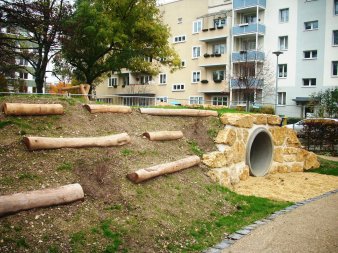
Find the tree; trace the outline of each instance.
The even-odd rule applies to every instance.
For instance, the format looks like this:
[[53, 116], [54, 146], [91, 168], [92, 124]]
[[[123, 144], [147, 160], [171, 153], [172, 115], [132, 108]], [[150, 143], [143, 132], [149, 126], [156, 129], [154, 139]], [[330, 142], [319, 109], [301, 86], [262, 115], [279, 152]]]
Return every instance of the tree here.
[[338, 113], [338, 88], [336, 87], [334, 88], [329, 88], [323, 91], [323, 90], [318, 92], [311, 95], [311, 100], [310, 102], [313, 106], [318, 105], [318, 111], [317, 113], [319, 117], [325, 117], [323, 116], [333, 117], [337, 117]]
[[[157, 74], [160, 64], [169, 65], [174, 69], [180, 65], [180, 61], [178, 56], [174, 50], [168, 45], [169, 31], [168, 27], [162, 24], [158, 9], [156, 6], [156, 0], [78, 0], [75, 5], [75, 11], [73, 16], [67, 22], [64, 28], [65, 35], [62, 39], [62, 52], [63, 56], [73, 68], [78, 80], [81, 80], [93, 87], [97, 79], [104, 74], [114, 72], [120, 73], [121, 69], [124, 68], [134, 71], [152, 74]], [[145, 60], [148, 57], [159, 60], [156, 63], [152, 63]]]
[[258, 61], [258, 52], [240, 51], [240, 61], [234, 65], [234, 73], [232, 77], [232, 89], [235, 90], [240, 97], [243, 98], [246, 104], [246, 111], [249, 111], [250, 107], [250, 102], [256, 102], [261, 103], [263, 98], [272, 95], [274, 90], [273, 85], [274, 76], [269, 65], [267, 60], [263, 60], [262, 62]]
[[58, 38], [60, 34], [62, 24], [69, 15], [71, 10], [71, 5], [65, 0], [0, 0], [0, 27], [6, 27], [11, 29], [10, 33], [3, 34], [0, 38], [0, 43], [6, 55], [10, 55], [14, 57], [27, 60], [32, 67], [33, 72], [26, 68], [27, 71], [34, 76], [38, 94], [43, 92], [44, 79], [48, 62], [49, 62], [60, 49], [58, 42]]

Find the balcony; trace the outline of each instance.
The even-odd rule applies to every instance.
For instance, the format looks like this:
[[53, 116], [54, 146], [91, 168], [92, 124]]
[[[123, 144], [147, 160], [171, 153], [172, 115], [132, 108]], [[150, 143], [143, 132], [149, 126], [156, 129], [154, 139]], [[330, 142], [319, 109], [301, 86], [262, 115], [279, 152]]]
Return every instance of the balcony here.
[[228, 35], [230, 32], [227, 26], [223, 27], [211, 28], [206, 28], [202, 30], [202, 33], [200, 33], [200, 37], [199, 40], [207, 43], [219, 41], [224, 41], [226, 40]]
[[235, 25], [232, 29], [233, 36], [245, 35], [250, 34], [258, 33], [262, 35], [266, 34], [265, 33], [265, 25], [261, 24], [253, 23], [248, 24], [247, 23], [243, 24]]
[[226, 54], [216, 54], [210, 53], [212, 54], [205, 53], [204, 56], [199, 59], [199, 66], [202, 67], [210, 67], [225, 66], [228, 60], [228, 55]]
[[265, 56], [264, 52], [258, 51], [245, 51], [244, 53], [240, 52], [236, 52], [232, 53], [232, 62], [234, 63], [238, 62], [255, 61], [264, 61], [265, 57]]
[[233, 9], [236, 10], [241, 9], [254, 7], [258, 6], [264, 8], [266, 8], [266, 0], [233, 0]]
[[232, 89], [237, 89], [254, 88], [261, 88], [263, 86], [264, 80], [262, 79], [257, 79], [254, 77], [250, 78], [250, 76], [248, 82], [247, 80], [247, 84], [248, 88], [244, 83], [241, 83], [242, 81], [238, 79], [231, 79], [230, 81], [230, 85]]

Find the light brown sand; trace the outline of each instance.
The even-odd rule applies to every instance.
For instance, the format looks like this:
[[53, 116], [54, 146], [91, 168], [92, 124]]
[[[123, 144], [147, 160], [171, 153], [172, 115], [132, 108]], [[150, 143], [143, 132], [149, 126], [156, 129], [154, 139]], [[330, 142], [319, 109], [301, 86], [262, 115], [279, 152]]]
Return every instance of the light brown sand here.
[[240, 194], [247, 195], [251, 195], [268, 198], [276, 200], [282, 200], [296, 202], [311, 198], [332, 190], [338, 189], [338, 177], [335, 176], [323, 175], [315, 173], [310, 173], [292, 172], [294, 173], [277, 174], [273, 174], [263, 177], [250, 177], [247, 181], [242, 181], [238, 184], [234, 186], [234, 191]]

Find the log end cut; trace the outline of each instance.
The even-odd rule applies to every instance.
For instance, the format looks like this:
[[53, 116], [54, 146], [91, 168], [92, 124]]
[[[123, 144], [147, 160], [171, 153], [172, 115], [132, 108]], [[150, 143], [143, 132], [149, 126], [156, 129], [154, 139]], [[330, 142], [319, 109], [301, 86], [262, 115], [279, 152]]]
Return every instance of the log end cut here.
[[127, 174], [127, 178], [134, 183], [138, 183], [140, 182], [139, 177], [137, 173], [134, 172], [132, 173]]
[[30, 151], [34, 150], [32, 148], [31, 142], [29, 138], [30, 137], [23, 137], [23, 140], [22, 140], [25, 145], [29, 151]]

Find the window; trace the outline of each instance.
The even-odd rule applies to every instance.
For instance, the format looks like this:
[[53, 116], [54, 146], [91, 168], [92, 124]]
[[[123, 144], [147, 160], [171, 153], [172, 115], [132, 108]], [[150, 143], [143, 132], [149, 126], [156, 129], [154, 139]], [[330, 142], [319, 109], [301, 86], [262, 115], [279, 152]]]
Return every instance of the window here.
[[196, 20], [198, 21], [194, 21], [193, 24], [193, 33], [199, 33], [202, 29], [202, 20]]
[[280, 9], [279, 12], [279, 20], [281, 23], [285, 23], [289, 21], [289, 8], [284, 8], [286, 9]]
[[159, 96], [161, 97], [156, 97], [156, 101], [158, 102], [167, 103], [168, 101], [168, 97], [166, 96]]
[[129, 76], [130, 75], [127, 74], [123, 75], [123, 86], [129, 85]]
[[146, 56], [148, 57], [144, 57], [144, 61], [147, 62], [152, 62], [152, 57]]
[[184, 91], [185, 89], [185, 85], [183, 84], [173, 84], [172, 89], [172, 91]]
[[196, 71], [192, 72], [192, 83], [198, 83], [200, 81], [200, 77], [201, 75], [200, 71]]
[[222, 105], [227, 106], [227, 97], [225, 96], [214, 96], [216, 97], [212, 97], [212, 105]]
[[309, 50], [307, 51], [303, 51], [304, 57], [304, 59], [316, 59], [317, 57], [317, 50]]
[[224, 80], [225, 72], [226, 71], [220, 70], [216, 70], [218, 71], [214, 71], [213, 74], [213, 80], [216, 81], [220, 81]]
[[246, 14], [248, 15], [243, 15], [242, 18], [242, 23], [248, 23], [248, 24], [252, 23], [256, 23], [257, 21], [257, 19], [256, 14]]
[[334, 0], [334, 14], [337, 15], [338, 15], [338, 0]]
[[180, 35], [182, 36], [178, 36], [174, 37], [174, 43], [181, 43], [186, 41], [186, 36], [184, 35]]
[[318, 29], [318, 21], [310, 21], [308, 22], [304, 22], [305, 31], [306, 30], [314, 30]]
[[177, 23], [180, 24], [182, 23], [183, 19], [181, 16], [180, 19], [179, 17]]
[[278, 99], [277, 104], [280, 105], [286, 105], [286, 92], [278, 92]]
[[20, 58], [19, 63], [20, 66], [27, 66], [28, 65], [28, 61], [26, 59]]
[[213, 53], [216, 54], [224, 54], [225, 52], [225, 44], [216, 44], [214, 45], [213, 46]]
[[305, 78], [307, 79], [303, 79], [303, 86], [307, 87], [316, 86], [316, 78]]
[[338, 30], [334, 30], [333, 33], [333, 44], [334, 46], [338, 46]]
[[279, 78], [283, 78], [287, 77], [287, 64], [279, 64], [278, 67], [278, 76]]
[[279, 49], [282, 50], [288, 50], [288, 36], [283, 36], [279, 37]]
[[190, 105], [197, 104], [203, 104], [203, 99], [204, 101], [203, 97], [195, 96], [191, 96], [193, 97], [189, 97], [189, 103]]
[[149, 84], [152, 80], [152, 76], [148, 75], [144, 75], [140, 77], [140, 82], [142, 85]]
[[194, 46], [196, 47], [193, 47], [192, 53], [192, 57], [195, 58], [196, 58], [200, 57], [201, 53], [200, 47], [198, 46]]
[[214, 28], [218, 28], [223, 27], [226, 25], [226, 18], [217, 18], [219, 19], [214, 19]]
[[167, 75], [165, 73], [161, 73], [159, 74], [160, 80], [160, 84], [166, 84], [167, 82]]
[[117, 77], [110, 77], [108, 80], [108, 87], [118, 86], [117, 85], [118, 81]]
[[186, 61], [182, 60], [181, 63], [181, 67], [186, 67]]
[[332, 76], [338, 77], [338, 61], [333, 61], [332, 64]]
[[27, 80], [28, 78], [28, 73], [26, 72], [19, 72], [19, 77], [20, 79], [24, 79]]

